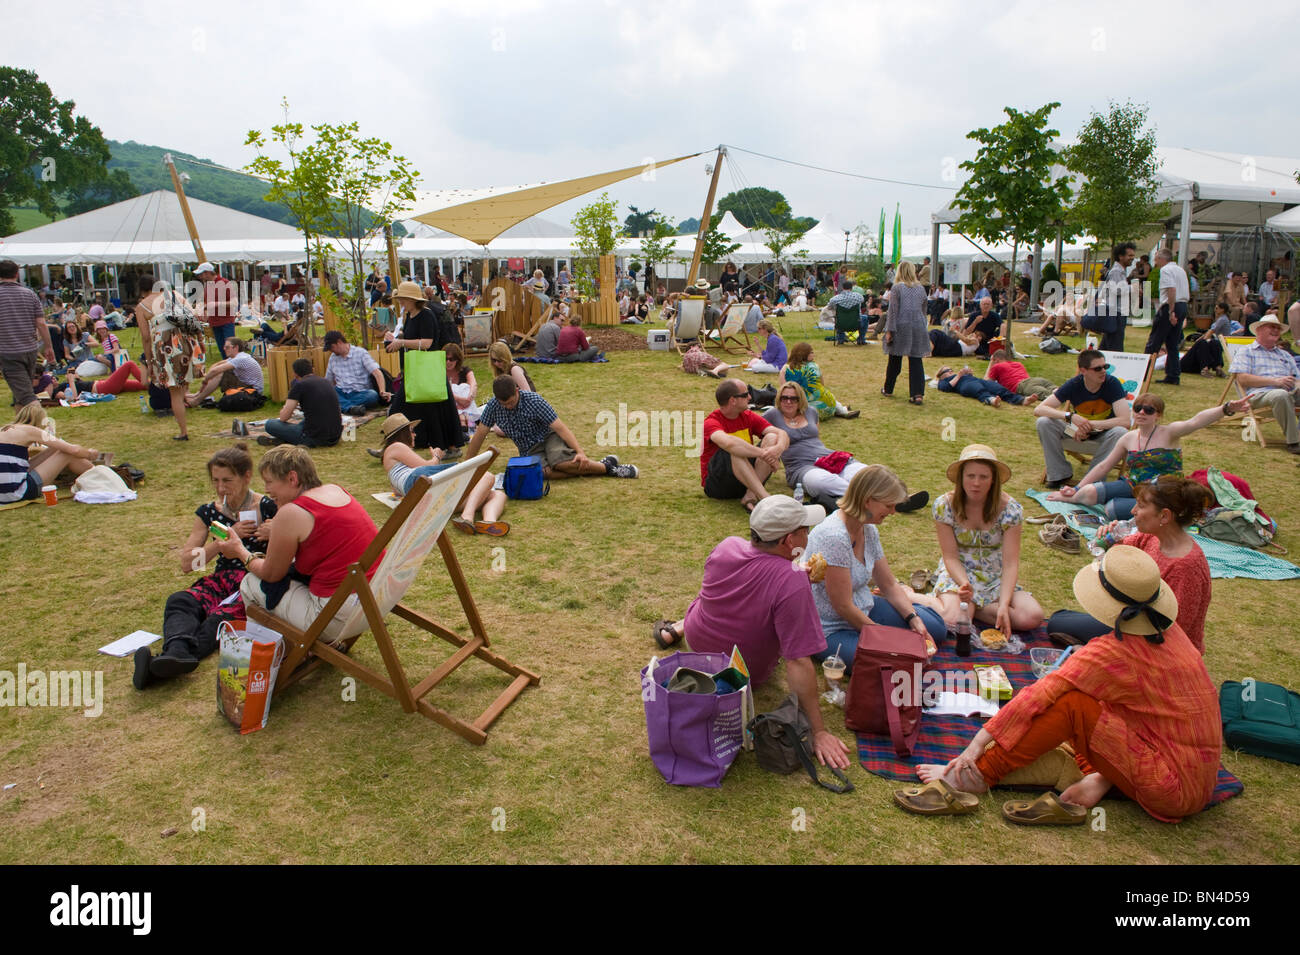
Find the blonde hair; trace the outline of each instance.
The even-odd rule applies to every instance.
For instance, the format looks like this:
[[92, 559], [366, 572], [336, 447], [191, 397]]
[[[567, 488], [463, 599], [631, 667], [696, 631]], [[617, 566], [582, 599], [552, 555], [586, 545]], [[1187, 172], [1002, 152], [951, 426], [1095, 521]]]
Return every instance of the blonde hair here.
[[290, 472], [297, 472], [300, 488], [304, 491], [323, 486], [314, 462], [305, 447], [294, 445], [282, 445], [269, 450], [263, 457], [259, 466], [259, 472], [265, 479], [268, 475], [278, 480], [286, 480]]
[[514, 361], [509, 348], [504, 342], [495, 342], [489, 347], [488, 354], [489, 362], [495, 369], [497, 364], [504, 364], [504, 370], [495, 370], [495, 375], [509, 374]]
[[777, 403], [778, 411], [780, 408], [780, 400], [786, 389], [791, 388], [794, 392], [797, 398], [797, 406], [799, 415], [805, 413], [808, 407], [807, 397], [801, 385], [793, 381], [787, 381], [782, 384], [777, 393]]
[[52, 432], [51, 422], [44, 408], [39, 401], [32, 401], [17, 410], [13, 423], [21, 425], [27, 425], [39, 428], [46, 431]]
[[905, 260], [899, 264], [895, 277], [895, 283], [901, 283], [905, 285], [914, 286], [920, 285], [915, 266], [912, 262]]
[[764, 318], [759, 321], [757, 327], [769, 334], [776, 334], [776, 329], [774, 324], [770, 319]]
[[837, 502], [840, 509], [851, 518], [865, 523], [868, 516], [867, 503], [872, 500], [895, 504], [902, 503], [908, 499], [908, 493], [904, 484], [891, 469], [883, 465], [873, 464], [862, 469], [853, 476], [845, 493]]

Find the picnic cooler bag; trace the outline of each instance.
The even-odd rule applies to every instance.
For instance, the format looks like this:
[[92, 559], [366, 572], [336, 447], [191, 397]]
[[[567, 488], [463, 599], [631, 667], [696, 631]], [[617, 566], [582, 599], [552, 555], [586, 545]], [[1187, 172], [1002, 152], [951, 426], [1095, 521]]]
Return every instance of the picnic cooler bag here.
[[226, 620], [218, 627], [219, 647], [219, 666], [217, 674], [217, 700], [219, 712], [245, 735], [264, 728], [268, 719], [274, 685], [285, 654], [284, 640], [281, 634], [251, 620]]
[[1224, 681], [1219, 692], [1225, 745], [1252, 754], [1300, 765], [1300, 695], [1277, 684], [1249, 680], [1244, 682]]
[[[845, 724], [850, 731], [889, 736], [899, 757], [910, 756], [919, 736], [922, 710], [920, 676], [929, 661], [924, 638], [911, 629], [870, 624], [862, 628], [854, 658], [847, 696]], [[904, 673], [908, 679], [897, 685], [893, 679], [896, 672]]]
[[504, 476], [503, 488], [508, 498], [515, 500], [537, 500], [549, 493], [549, 484], [544, 475], [541, 455], [514, 456], [508, 460]]
[[717, 787], [744, 743], [744, 729], [753, 709], [749, 686], [719, 696], [670, 691], [663, 686], [681, 667], [714, 674], [729, 667], [728, 654], [712, 653], [677, 652], [661, 660], [654, 658], [641, 671], [641, 692], [645, 713], [650, 752], [653, 763], [667, 782], [674, 785]]
[[446, 352], [440, 351], [409, 351], [405, 354], [403, 376], [404, 400], [411, 403], [434, 403], [446, 401], [448, 397], [448, 379], [446, 367]]

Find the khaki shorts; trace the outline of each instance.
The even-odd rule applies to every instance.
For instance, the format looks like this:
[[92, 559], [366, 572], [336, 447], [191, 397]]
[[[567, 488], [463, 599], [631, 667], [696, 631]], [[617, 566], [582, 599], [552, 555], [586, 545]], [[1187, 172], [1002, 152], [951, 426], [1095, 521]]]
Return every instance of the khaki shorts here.
[[574, 460], [577, 453], [574, 449], [570, 448], [558, 434], [552, 431], [545, 440], [531, 448], [526, 454], [531, 455], [541, 455], [544, 468], [552, 468], [558, 465]]

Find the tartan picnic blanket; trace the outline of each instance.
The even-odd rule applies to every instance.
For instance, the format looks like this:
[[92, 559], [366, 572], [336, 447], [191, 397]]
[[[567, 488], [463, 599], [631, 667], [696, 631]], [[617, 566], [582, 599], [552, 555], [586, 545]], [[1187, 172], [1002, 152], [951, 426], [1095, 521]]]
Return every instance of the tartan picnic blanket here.
[[[513, 360], [520, 363], [534, 363], [555, 365], [564, 363], [557, 359], [537, 356], [521, 356], [515, 355]], [[595, 357], [587, 361], [592, 363], [600, 363], [610, 361], [602, 351]]]
[[[888, 735], [856, 734], [858, 759], [864, 769], [873, 774], [891, 779], [916, 781], [915, 766], [927, 763], [944, 765], [960, 754], [981, 727], [982, 719], [923, 714], [919, 738], [911, 757], [899, 758]], [[1020, 655], [994, 653], [973, 648], [970, 657], [959, 658], [951, 641], [942, 642], [933, 663], [934, 670], [969, 670], [975, 664], [1001, 664], [1015, 691], [1035, 681], [1030, 665], [1029, 648], [1036, 646], [1050, 647], [1044, 625], [1035, 631], [1018, 634], [1027, 647]], [[1244, 784], [1221, 766], [1209, 806], [1216, 805], [1244, 791]]]
[[[1300, 578], [1300, 567], [1262, 551], [1219, 541], [1196, 534], [1192, 534], [1208, 561], [1212, 579], [1241, 578], [1261, 580], [1284, 580]], [[1048, 500], [1046, 492], [1029, 489], [1026, 494], [1051, 513], [1063, 515], [1071, 526], [1087, 539], [1092, 540], [1098, 529], [1077, 523], [1076, 514], [1087, 513], [1097, 515], [1104, 521], [1108, 521], [1102, 508], [1095, 505], [1082, 505]]]

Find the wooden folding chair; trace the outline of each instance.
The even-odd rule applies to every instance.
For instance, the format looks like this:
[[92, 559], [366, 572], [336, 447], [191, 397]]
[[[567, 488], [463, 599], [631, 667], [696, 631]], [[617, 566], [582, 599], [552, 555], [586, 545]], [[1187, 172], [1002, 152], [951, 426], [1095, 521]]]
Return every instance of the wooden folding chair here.
[[510, 339], [507, 343], [512, 352], [521, 352], [530, 346], [535, 347], [537, 343], [537, 335], [544, 322], [550, 320], [552, 312], [557, 307], [555, 303], [550, 303], [526, 334], [516, 331], [511, 333]]
[[[512, 664], [490, 650], [490, 641], [444, 527], [469, 490], [489, 468], [496, 451], [489, 451], [429, 478], [420, 478], [392, 514], [310, 627], [304, 632], [257, 606], [247, 606], [248, 617], [283, 634], [289, 647], [276, 684], [277, 691], [292, 684], [325, 662], [396, 699], [405, 713], [418, 712], [478, 745], [485, 743], [489, 727], [524, 689], [541, 681], [538, 675]], [[473, 655], [514, 678], [476, 719], [465, 721], [426, 701], [426, 695]], [[463, 637], [401, 602], [436, 541], [471, 629], [472, 637]], [[455, 653], [412, 687], [384, 619], [391, 613], [456, 646]], [[384, 671], [372, 669], [348, 654], [351, 646], [368, 630], [373, 634], [384, 664]], [[369, 582], [364, 573], [383, 552], [383, 559]]]
[[[1263, 432], [1263, 425], [1267, 422], [1277, 423], [1271, 415], [1260, 416], [1252, 405], [1243, 414], [1241, 420], [1225, 417], [1214, 424], [1218, 426], [1234, 426], [1244, 428], [1253, 433], [1262, 448], [1268, 448], [1268, 441]], [[1226, 365], [1230, 366], [1236, 352], [1254, 342], [1254, 338], [1229, 338], [1218, 336]], [[1236, 374], [1229, 374], [1219, 401], [1220, 405], [1229, 400], [1229, 394], [1235, 390], [1235, 397], [1242, 398], [1247, 396], [1246, 390], [1241, 384]]]
[[[730, 305], [725, 313], [723, 322], [719, 329], [704, 339], [706, 347], [715, 346], [728, 353], [735, 354], [747, 354], [753, 349], [744, 326], [745, 317], [751, 307], [750, 303], [737, 302]], [[727, 344], [729, 341], [734, 342], [737, 347], [732, 347]]]
[[684, 296], [678, 300], [676, 321], [670, 334], [670, 342], [681, 355], [692, 345], [701, 343], [701, 330], [707, 297], [701, 296]]

